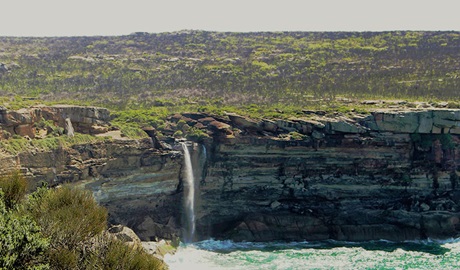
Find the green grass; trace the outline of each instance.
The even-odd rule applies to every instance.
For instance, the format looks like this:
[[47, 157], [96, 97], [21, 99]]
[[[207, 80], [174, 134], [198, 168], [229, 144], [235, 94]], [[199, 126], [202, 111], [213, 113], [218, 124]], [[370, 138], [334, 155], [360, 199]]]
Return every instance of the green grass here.
[[41, 139], [37, 139], [29, 140], [21, 137], [17, 138], [13, 138], [6, 140], [0, 140], [0, 148], [6, 152], [13, 155], [17, 154], [21, 152], [30, 151], [45, 151], [59, 148], [60, 147], [65, 148], [77, 144], [93, 143], [106, 140], [110, 140], [105, 137], [97, 137], [85, 134], [75, 133], [75, 136], [71, 137], [65, 136], [53, 137], [49, 137]]

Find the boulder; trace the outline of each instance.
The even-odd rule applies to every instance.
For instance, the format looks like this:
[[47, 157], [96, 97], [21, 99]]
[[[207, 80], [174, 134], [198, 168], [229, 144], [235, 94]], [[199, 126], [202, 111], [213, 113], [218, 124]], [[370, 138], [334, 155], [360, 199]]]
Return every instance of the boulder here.
[[375, 122], [377, 126], [379, 131], [401, 133], [415, 133], [418, 129], [419, 124], [418, 113], [416, 112], [375, 112], [374, 115]]
[[3, 63], [0, 63], [0, 74], [7, 73], [9, 72], [9, 70], [7, 66]]
[[440, 110], [432, 109], [433, 110], [409, 111], [380, 111], [372, 113], [372, 117], [368, 117], [359, 122], [361, 124], [369, 128], [369, 129], [384, 132], [407, 133], [416, 133], [427, 134], [432, 133], [436, 134], [447, 133], [452, 129], [460, 126], [460, 110], [448, 110], [444, 109]]
[[356, 125], [344, 120], [337, 119], [332, 119], [327, 122], [327, 127], [328, 131], [333, 133], [337, 132], [344, 133], [363, 133], [365, 130], [360, 126]]
[[187, 113], [182, 113], [181, 115], [188, 118], [195, 120], [197, 120], [208, 117], [208, 115], [204, 113], [190, 112], [185, 112]]
[[32, 125], [28, 124], [19, 124], [21, 125], [17, 125], [14, 129], [15, 134], [22, 136], [27, 136], [30, 138], [35, 138], [35, 129]]
[[434, 110], [433, 113], [433, 125], [439, 128], [451, 128], [455, 127], [460, 126], [460, 110]]
[[383, 117], [383, 114], [371, 114], [359, 120], [359, 124], [364, 127], [372, 131], [378, 131], [379, 129], [379, 128], [376, 122], [376, 118], [380, 120], [380, 122]]
[[215, 121], [217, 120], [212, 117], [203, 117], [205, 118], [201, 118], [197, 120], [198, 122], [203, 124], [206, 125], [214, 121]]
[[261, 128], [265, 131], [271, 132], [274, 133], [278, 131], [278, 127], [275, 121], [274, 121], [267, 119], [263, 119], [260, 124]]
[[232, 113], [227, 113], [227, 115], [234, 126], [235, 126], [243, 130], [245, 130], [249, 132], [255, 132], [262, 131], [262, 129], [258, 122], [255, 121], [249, 118], [245, 117]]
[[433, 126], [433, 115], [431, 111], [424, 111], [426, 112], [421, 112], [417, 115], [419, 115], [418, 120], [418, 127], [417, 131], [418, 133], [427, 134], [432, 132]]
[[231, 132], [231, 126], [225, 123], [223, 123], [215, 120], [209, 123], [208, 124], [208, 128], [213, 130], [216, 131], [220, 131], [225, 130], [223, 131], [230, 130]]
[[141, 246], [141, 241], [140, 239], [133, 230], [125, 226], [121, 225], [114, 225], [108, 229], [108, 232], [121, 241], [130, 245], [137, 246]]
[[43, 106], [42, 105], [25, 109], [21, 109], [16, 111], [12, 110], [8, 110], [4, 107], [0, 108], [0, 124], [9, 132], [23, 136], [27, 135], [31, 138], [35, 138], [35, 124], [42, 120], [50, 121], [56, 125], [68, 131], [70, 130], [70, 123], [74, 130], [81, 133], [94, 134], [104, 133], [108, 131], [109, 122], [111, 118], [110, 113], [107, 109], [96, 107], [73, 106], [67, 105]]
[[452, 134], [460, 135], [460, 126], [456, 126], [458, 127], [454, 127], [449, 130], [449, 133]]

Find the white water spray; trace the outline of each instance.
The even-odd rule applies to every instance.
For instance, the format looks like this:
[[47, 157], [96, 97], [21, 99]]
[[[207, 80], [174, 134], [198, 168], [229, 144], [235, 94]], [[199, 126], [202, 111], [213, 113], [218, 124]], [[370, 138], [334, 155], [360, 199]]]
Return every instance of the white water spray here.
[[191, 158], [191, 156], [186, 144], [187, 143], [181, 142], [182, 147], [184, 152], [185, 168], [185, 180], [188, 186], [186, 190], [186, 198], [185, 202], [187, 223], [186, 234], [184, 238], [185, 242], [192, 242], [194, 238], [195, 230], [195, 211], [194, 207], [195, 199], [195, 186], [194, 188], [195, 183]]
[[203, 143], [202, 148], [202, 165], [204, 166], [206, 162], [207, 158], [207, 154], [206, 147]]

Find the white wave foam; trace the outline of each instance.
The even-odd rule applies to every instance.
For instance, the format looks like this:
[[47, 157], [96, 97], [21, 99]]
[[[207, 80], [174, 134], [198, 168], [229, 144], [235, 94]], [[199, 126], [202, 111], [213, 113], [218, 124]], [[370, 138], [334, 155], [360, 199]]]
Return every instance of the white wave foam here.
[[[181, 246], [175, 255], [168, 255], [164, 258], [171, 270], [184, 269], [188, 270], [193, 269], [239, 270], [278, 269], [398, 269], [438, 269], [441, 265], [443, 269], [460, 269], [460, 261], [457, 257], [460, 252], [460, 239], [452, 239], [441, 241], [433, 240], [415, 241], [404, 243], [398, 243], [386, 241], [376, 241], [360, 243], [354, 242], [327, 241], [323, 242], [294, 242], [290, 243], [274, 242], [265, 243], [220, 241], [212, 239]], [[424, 252], [423, 244], [429, 247]], [[411, 244], [421, 245], [420, 249], [416, 246]]]

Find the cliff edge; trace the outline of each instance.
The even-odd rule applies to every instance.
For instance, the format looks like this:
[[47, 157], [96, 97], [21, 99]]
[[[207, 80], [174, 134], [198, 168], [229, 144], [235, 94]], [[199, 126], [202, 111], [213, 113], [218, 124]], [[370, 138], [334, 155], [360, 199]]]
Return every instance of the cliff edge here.
[[[194, 130], [192, 153], [197, 189], [196, 204], [197, 240], [211, 237], [241, 241], [300, 240], [314, 240], [333, 239], [351, 241], [383, 239], [398, 241], [418, 239], [458, 237], [460, 230], [460, 191], [458, 187], [460, 156], [460, 110], [448, 109], [388, 109], [353, 115], [329, 114], [319, 111], [304, 111], [296, 117], [285, 119], [253, 119], [236, 114], [214, 115], [203, 113], [183, 113], [170, 116], [162, 135], [152, 139], [161, 139], [160, 145], [148, 140], [115, 139], [44, 151], [26, 152], [2, 157], [0, 171], [5, 172], [12, 168], [21, 168], [30, 179], [44, 180], [54, 184], [69, 182], [93, 190], [98, 201], [109, 209], [111, 222], [132, 227], [143, 241], [159, 238], [173, 238], [181, 234], [183, 219], [183, 159], [171, 136], [178, 130], [185, 132]], [[2, 113], [2, 128], [16, 132], [4, 119], [10, 119]], [[82, 129], [88, 132], [94, 124]]]

